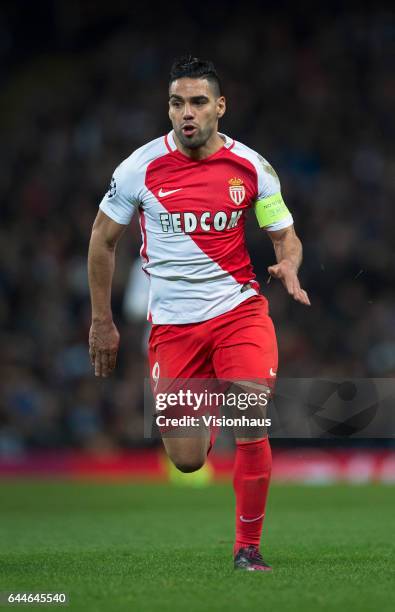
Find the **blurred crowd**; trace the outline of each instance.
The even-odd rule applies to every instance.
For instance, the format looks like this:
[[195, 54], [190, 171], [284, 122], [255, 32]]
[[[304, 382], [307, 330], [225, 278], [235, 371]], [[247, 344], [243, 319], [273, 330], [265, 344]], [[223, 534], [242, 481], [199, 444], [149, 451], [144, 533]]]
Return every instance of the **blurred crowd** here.
[[267, 266], [275, 262], [271, 243], [250, 216], [247, 241], [262, 291], [268, 296], [278, 335], [281, 377], [387, 377], [395, 375], [394, 241], [393, 202], [395, 194], [394, 136], [395, 76], [391, 59], [394, 46], [395, 23], [393, 14], [379, 10], [351, 13], [342, 10], [294, 13], [286, 8], [265, 12], [262, 4], [222, 3], [186, 15], [142, 12], [140, 20], [121, 3], [119, 13], [110, 7], [76, 18], [77, 4], [60, 2], [50, 15], [51, 36], [46, 46], [18, 53], [14, 22], [1, 21], [1, 31], [9, 33], [0, 51], [8, 63], [1, 94], [2, 147], [0, 249], [1, 394], [0, 413], [0, 455], [16, 455], [28, 448], [75, 448], [109, 450], [152, 443], [143, 439], [143, 380], [147, 373], [145, 353], [146, 330], [141, 318], [125, 307], [125, 288], [141, 243], [137, 218], [119, 246], [113, 292], [113, 313], [122, 338], [116, 374], [109, 380], [94, 379], [87, 349], [90, 314], [86, 261], [89, 236], [100, 198], [106, 191], [114, 168], [136, 148], [170, 129], [167, 113], [167, 85], [169, 68], [174, 57], [188, 51], [214, 61], [221, 77], [229, 109], [219, 129], [262, 153], [278, 171], [284, 196], [305, 249], [301, 279], [313, 303], [309, 309], [292, 302], [278, 282], [267, 283]]

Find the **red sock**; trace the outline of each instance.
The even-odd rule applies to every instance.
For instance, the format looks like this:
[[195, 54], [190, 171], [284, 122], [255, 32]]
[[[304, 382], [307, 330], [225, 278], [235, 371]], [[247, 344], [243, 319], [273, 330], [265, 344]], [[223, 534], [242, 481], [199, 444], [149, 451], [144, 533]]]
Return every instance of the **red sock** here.
[[259, 547], [264, 516], [271, 471], [272, 461], [271, 450], [268, 437], [260, 441], [237, 442], [233, 483], [236, 499], [236, 536], [234, 548], [234, 554], [242, 547], [253, 545]]

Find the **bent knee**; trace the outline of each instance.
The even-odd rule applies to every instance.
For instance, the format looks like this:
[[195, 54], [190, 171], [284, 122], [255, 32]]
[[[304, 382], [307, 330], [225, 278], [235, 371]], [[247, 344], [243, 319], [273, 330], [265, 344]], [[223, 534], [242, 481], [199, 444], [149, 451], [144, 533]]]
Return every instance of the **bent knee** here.
[[200, 457], [198, 458], [194, 458], [172, 459], [173, 462], [177, 469], [184, 473], [189, 473], [194, 472], [200, 469], [204, 465], [205, 459]]

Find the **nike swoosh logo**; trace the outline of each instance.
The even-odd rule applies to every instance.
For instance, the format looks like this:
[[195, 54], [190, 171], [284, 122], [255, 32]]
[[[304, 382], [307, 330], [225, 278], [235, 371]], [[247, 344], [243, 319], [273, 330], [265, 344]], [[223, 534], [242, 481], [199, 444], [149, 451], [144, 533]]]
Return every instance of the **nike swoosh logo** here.
[[245, 519], [241, 514], [240, 516], [240, 520], [247, 523], [254, 522], [260, 519], [264, 516], [264, 513], [259, 516], [255, 518], [251, 519]]
[[269, 372], [271, 376], [276, 376], [277, 372], [273, 371], [272, 367], [271, 369], [270, 367], [270, 372]]
[[175, 189], [173, 190], [165, 191], [161, 188], [158, 193], [159, 197], [165, 197], [176, 192], [180, 191], [182, 188]]

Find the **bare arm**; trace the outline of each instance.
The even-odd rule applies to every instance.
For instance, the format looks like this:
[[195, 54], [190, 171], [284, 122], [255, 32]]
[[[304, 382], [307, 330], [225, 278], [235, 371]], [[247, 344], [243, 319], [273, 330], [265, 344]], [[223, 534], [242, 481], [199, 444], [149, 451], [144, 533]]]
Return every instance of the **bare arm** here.
[[111, 289], [115, 263], [115, 252], [117, 243], [127, 226], [116, 223], [101, 211], [99, 210], [92, 229], [88, 255], [88, 277], [90, 290], [92, 311], [92, 322], [89, 337], [89, 345], [91, 361], [94, 367], [96, 376], [107, 377], [115, 367], [116, 360], [119, 344], [119, 333], [113, 322], [111, 307]]
[[280, 279], [288, 292], [294, 299], [306, 305], [310, 305], [310, 301], [307, 292], [300, 287], [298, 276], [298, 270], [302, 261], [302, 245], [295, 232], [294, 225], [277, 231], [267, 231], [267, 232], [273, 243], [277, 261], [277, 264], [268, 267], [268, 272], [272, 277]]

